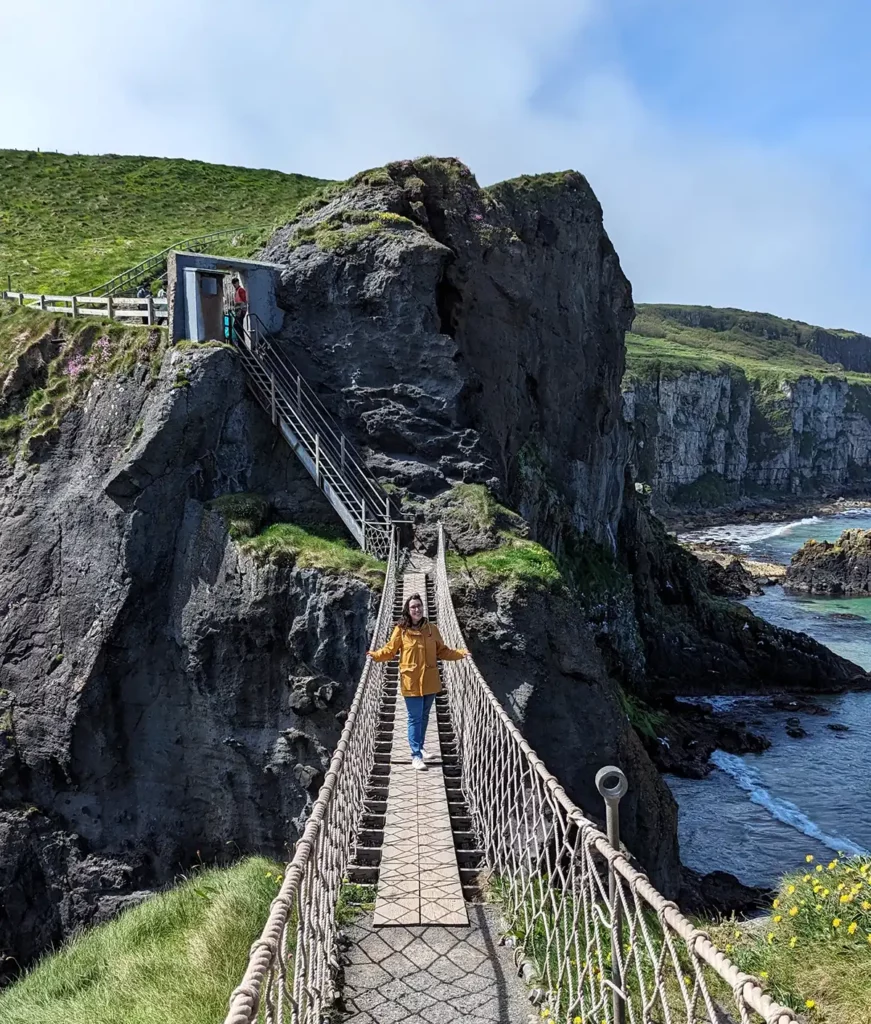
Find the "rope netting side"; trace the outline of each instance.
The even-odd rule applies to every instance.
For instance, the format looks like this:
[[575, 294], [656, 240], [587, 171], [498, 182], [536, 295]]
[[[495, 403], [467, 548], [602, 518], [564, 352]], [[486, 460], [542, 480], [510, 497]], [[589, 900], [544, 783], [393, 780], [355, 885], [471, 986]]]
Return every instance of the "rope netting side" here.
[[[460, 759], [464, 793], [499, 897], [519, 949], [536, 970], [553, 1019], [578, 1024], [651, 1024], [730, 1024], [797, 1024], [795, 1013], [766, 994], [759, 979], [745, 974], [635, 867], [577, 807], [511, 721], [471, 659], [443, 665]], [[445, 536], [440, 526], [435, 575], [439, 627], [447, 645], [467, 647], [454, 610], [445, 561]], [[612, 874], [615, 881], [612, 896], [608, 884]]]
[[[338, 969], [336, 907], [362, 816], [369, 776], [374, 762], [375, 741], [384, 679], [384, 666], [367, 659], [346, 722], [317, 798], [296, 847], [260, 937], [251, 947], [248, 966], [240, 985], [233, 991], [224, 1024], [319, 1024], [331, 1011], [335, 993], [335, 977]], [[391, 627], [397, 575], [397, 547], [393, 536], [382, 597], [371, 644], [372, 648], [386, 643]]]

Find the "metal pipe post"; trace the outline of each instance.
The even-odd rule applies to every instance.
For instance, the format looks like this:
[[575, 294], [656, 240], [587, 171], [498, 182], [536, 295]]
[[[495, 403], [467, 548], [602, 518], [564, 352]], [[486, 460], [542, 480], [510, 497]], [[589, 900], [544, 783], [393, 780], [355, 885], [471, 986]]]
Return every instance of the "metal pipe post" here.
[[[623, 918], [615, 869], [609, 863], [609, 899], [611, 907], [611, 947], [612, 961], [611, 968], [613, 1019], [615, 1024], [625, 1024], [625, 1002], [622, 992], [623, 981], [621, 968], [622, 956], [622, 928]], [[610, 844], [615, 850], [620, 851], [619, 816], [619, 802], [628, 790], [628, 781], [623, 771], [614, 765], [601, 768], [595, 778], [596, 787], [606, 803], [606, 815], [607, 837]]]

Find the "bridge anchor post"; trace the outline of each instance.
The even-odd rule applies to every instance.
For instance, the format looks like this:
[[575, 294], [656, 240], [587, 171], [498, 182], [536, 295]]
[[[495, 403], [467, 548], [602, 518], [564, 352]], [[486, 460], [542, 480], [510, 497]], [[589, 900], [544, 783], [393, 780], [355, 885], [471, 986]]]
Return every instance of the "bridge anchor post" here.
[[[623, 983], [621, 966], [622, 960], [622, 945], [623, 917], [615, 868], [609, 863], [609, 900], [611, 907], [611, 970], [613, 1019], [615, 1024], [625, 1024], [625, 1001], [622, 994]], [[598, 771], [595, 780], [596, 787], [606, 803], [606, 825], [609, 844], [616, 850], [620, 851], [619, 802], [628, 790], [628, 780], [623, 771], [615, 766], [606, 766]]]

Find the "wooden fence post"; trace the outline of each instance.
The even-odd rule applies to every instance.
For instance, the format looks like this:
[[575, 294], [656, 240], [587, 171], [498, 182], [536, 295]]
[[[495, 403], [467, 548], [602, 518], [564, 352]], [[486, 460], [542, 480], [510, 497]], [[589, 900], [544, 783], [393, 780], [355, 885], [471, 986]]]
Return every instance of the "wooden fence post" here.
[[147, 323], [152, 326], [154, 322], [154, 303], [153, 298], [150, 294], [146, 299], [147, 307]]
[[74, 317], [78, 316], [78, 298], [74, 294], [71, 298], [72, 314], [73, 318]]
[[114, 306], [113, 297], [110, 295], [106, 297], [107, 299], [107, 315], [109, 319], [114, 319]]
[[45, 295], [40, 295], [39, 304], [39, 308], [44, 311], [46, 307], [46, 300]]

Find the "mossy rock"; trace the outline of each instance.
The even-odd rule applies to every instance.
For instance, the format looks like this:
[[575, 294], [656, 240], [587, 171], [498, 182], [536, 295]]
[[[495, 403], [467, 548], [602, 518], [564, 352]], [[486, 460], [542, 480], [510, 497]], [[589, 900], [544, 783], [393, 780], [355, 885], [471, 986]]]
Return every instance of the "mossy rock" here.
[[268, 498], [257, 493], [240, 492], [219, 497], [209, 502], [207, 507], [223, 516], [232, 540], [242, 540], [258, 536], [268, 520], [272, 506]]

